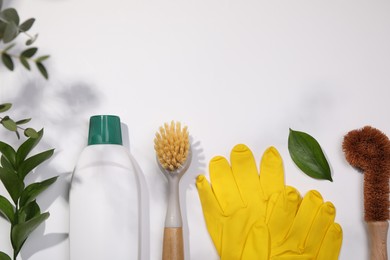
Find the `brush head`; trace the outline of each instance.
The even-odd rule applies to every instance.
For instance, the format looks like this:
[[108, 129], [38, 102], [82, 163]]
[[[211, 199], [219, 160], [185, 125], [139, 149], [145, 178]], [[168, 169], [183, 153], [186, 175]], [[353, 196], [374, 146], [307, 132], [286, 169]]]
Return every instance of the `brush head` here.
[[173, 120], [170, 124], [166, 123], [159, 128], [159, 132], [157, 132], [154, 141], [154, 146], [157, 156], [157, 158], [162, 168], [169, 171], [174, 171], [184, 166], [189, 154], [190, 147], [189, 138], [189, 133], [186, 126], [182, 128], [180, 122], [176, 122], [176, 124]]
[[384, 133], [377, 129], [369, 126], [366, 126], [361, 129], [353, 130], [345, 135], [342, 146], [346, 159], [350, 165], [364, 172], [364, 199], [365, 221], [384, 221], [389, 219], [389, 188], [390, 166], [390, 141]]

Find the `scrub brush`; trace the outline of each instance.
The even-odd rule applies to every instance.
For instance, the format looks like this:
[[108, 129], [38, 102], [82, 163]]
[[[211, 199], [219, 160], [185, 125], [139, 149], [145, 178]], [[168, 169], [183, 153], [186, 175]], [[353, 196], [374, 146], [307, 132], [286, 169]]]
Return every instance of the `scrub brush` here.
[[364, 172], [364, 218], [368, 227], [368, 231], [371, 243], [370, 254], [370, 260], [387, 260], [387, 239], [389, 212], [389, 188], [390, 166], [390, 141], [386, 135], [379, 130], [369, 126], [366, 126], [361, 129], [353, 130], [348, 133], [344, 138], [342, 146], [347, 161], [351, 165], [359, 170]]
[[186, 126], [182, 128], [180, 123], [172, 121], [171, 124], [165, 123], [164, 127], [160, 127], [154, 140], [154, 146], [156, 153], [159, 167], [168, 180], [169, 192], [168, 205], [165, 223], [163, 245], [163, 260], [183, 260], [184, 256], [183, 241], [182, 222], [179, 199], [179, 183], [180, 179], [188, 168], [190, 163], [190, 151], [189, 134]]

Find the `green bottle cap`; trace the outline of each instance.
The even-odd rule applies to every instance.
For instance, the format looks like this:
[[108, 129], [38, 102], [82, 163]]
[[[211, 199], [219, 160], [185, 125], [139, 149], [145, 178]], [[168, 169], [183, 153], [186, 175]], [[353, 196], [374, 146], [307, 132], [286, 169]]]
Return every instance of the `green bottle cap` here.
[[105, 144], [113, 144], [122, 145], [122, 141], [121, 126], [120, 119], [118, 116], [110, 115], [97, 115], [90, 118], [89, 128], [88, 145]]

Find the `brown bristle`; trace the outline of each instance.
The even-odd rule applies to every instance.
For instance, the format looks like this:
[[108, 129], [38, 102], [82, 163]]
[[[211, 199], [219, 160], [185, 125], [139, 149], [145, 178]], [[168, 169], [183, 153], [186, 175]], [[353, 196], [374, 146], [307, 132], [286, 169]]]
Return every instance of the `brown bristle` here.
[[369, 126], [365, 126], [364, 128], [350, 131], [344, 138], [342, 146], [346, 159], [350, 165], [359, 169], [364, 172], [364, 201], [365, 221], [384, 221], [389, 219], [389, 188], [390, 166], [390, 141], [386, 135], [379, 130]]
[[154, 146], [158, 159], [162, 167], [167, 170], [172, 171], [176, 170], [183, 165], [187, 158], [189, 151], [190, 144], [189, 143], [189, 134], [186, 126], [182, 128], [180, 122], [176, 122], [172, 121], [171, 124], [165, 123], [164, 126], [159, 128], [159, 132], [157, 132], [154, 141], [155, 145]]

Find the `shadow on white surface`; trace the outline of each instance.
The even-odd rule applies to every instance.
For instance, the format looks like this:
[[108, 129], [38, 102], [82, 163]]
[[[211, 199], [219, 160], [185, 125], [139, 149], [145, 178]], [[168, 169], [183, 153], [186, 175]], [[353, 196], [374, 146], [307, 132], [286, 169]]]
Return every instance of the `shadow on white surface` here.
[[190, 259], [191, 254], [190, 249], [190, 232], [188, 222], [187, 212], [186, 193], [187, 189], [194, 186], [196, 177], [200, 174], [206, 165], [205, 160], [205, 156], [204, 156], [200, 141], [194, 142], [193, 138], [194, 137], [190, 136], [192, 160], [191, 164], [186, 172], [181, 179], [180, 184], [180, 200], [181, 210], [183, 221], [183, 235], [184, 243], [185, 259]]
[[54, 247], [63, 242], [67, 240], [69, 235], [68, 233], [52, 233], [44, 235], [44, 230], [45, 226], [44, 224], [38, 228], [34, 233], [34, 236], [30, 237], [36, 241], [40, 241], [37, 243], [32, 243], [32, 239], [27, 239], [26, 243], [27, 243], [25, 247], [23, 249], [20, 254], [22, 259], [29, 259], [35, 254], [40, 251], [48, 249], [52, 247]]

